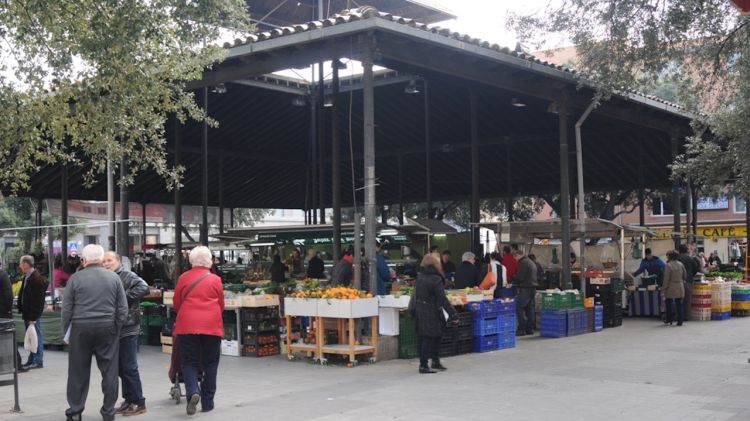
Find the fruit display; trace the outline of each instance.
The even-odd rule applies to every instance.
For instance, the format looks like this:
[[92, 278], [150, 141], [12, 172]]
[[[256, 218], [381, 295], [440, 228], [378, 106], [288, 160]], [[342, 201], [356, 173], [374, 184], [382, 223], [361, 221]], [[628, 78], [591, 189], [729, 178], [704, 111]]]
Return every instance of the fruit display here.
[[345, 287], [332, 287], [324, 288], [318, 287], [306, 290], [300, 290], [293, 293], [291, 297], [298, 298], [332, 299], [349, 299], [372, 298], [372, 294], [367, 292]]

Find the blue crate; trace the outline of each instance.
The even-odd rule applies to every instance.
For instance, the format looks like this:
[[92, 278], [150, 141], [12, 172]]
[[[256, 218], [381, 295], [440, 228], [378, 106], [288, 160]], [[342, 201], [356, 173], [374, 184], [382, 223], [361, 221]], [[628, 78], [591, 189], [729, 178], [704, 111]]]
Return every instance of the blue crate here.
[[514, 300], [504, 301], [499, 299], [495, 299], [498, 311], [500, 315], [515, 315], [516, 306]]
[[727, 312], [715, 313], [711, 313], [711, 320], [716, 320], [718, 321], [727, 320], [731, 318], [731, 311]]
[[472, 302], [467, 304], [466, 308], [471, 311], [476, 323], [476, 320], [483, 319], [488, 319], [498, 317], [500, 309], [498, 304], [499, 300], [484, 300], [486, 301]]
[[503, 337], [502, 335], [498, 335], [500, 336], [499, 343], [499, 349], [504, 349], [515, 348], [516, 344], [516, 340], [515, 333], [512, 335]]
[[595, 323], [598, 321], [603, 321], [603, 306], [601, 305], [595, 305], [594, 310], [594, 317]]
[[474, 336], [474, 352], [480, 353], [498, 350], [500, 346], [500, 335], [491, 335], [487, 336]]
[[742, 302], [746, 301], [750, 301], [750, 294], [738, 294], [732, 293], [731, 298], [732, 301]]
[[542, 310], [540, 319], [543, 321], [546, 320], [563, 320], [563, 321], [567, 320], [567, 310]]
[[567, 336], [567, 327], [557, 328], [552, 328], [542, 325], [540, 329], [540, 336], [545, 337], [558, 338]]
[[498, 318], [498, 333], [510, 333], [515, 335], [516, 327], [517, 323], [516, 318], [513, 314], [513, 316], [502, 316]]
[[492, 317], [494, 318], [476, 319], [474, 320], [473, 331], [473, 336], [483, 336], [494, 335], [499, 333], [499, 317]]

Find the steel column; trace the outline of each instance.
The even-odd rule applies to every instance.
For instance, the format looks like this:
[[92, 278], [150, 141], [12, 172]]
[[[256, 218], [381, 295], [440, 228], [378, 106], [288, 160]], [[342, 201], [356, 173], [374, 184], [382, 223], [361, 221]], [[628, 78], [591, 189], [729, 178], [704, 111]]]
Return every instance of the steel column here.
[[433, 214], [432, 192], [431, 177], [431, 162], [430, 127], [430, 108], [428, 83], [426, 79], [423, 79], [424, 99], [424, 125], [425, 147], [425, 158], [426, 172], [425, 176], [427, 205], [427, 218], [432, 220]]
[[109, 222], [108, 227], [108, 250], [115, 251], [117, 246], [116, 243], [115, 205], [114, 184], [114, 169], [110, 158], [107, 161], [107, 217]]
[[365, 189], [365, 248], [369, 271], [370, 289], [373, 293], [377, 293], [376, 262], [376, 252], [375, 248], [376, 238], [376, 195], [375, 186], [376, 182], [375, 155], [374, 106], [373, 47], [369, 38], [363, 49], [362, 61], [363, 71], [363, 109], [364, 131], [364, 167], [365, 175], [364, 179]]
[[560, 168], [560, 197], [562, 242], [561, 246], [562, 250], [561, 262], [562, 266], [561, 282], [566, 288], [570, 286], [571, 280], [571, 263], [569, 258], [571, 249], [570, 220], [570, 202], [569, 185], [570, 181], [569, 164], [568, 124], [567, 117], [567, 96], [564, 92], [560, 98], [558, 119], [559, 119]]
[[128, 173], [128, 159], [124, 155], [121, 160], [120, 171], [120, 218], [121, 222], [117, 225], [120, 227], [120, 233], [118, 241], [119, 245], [119, 254], [124, 257], [129, 257], [129, 221], [127, 221], [129, 218], [129, 190], [128, 186], [124, 184], [124, 180]]
[[[681, 223], [680, 194], [680, 187], [679, 182], [675, 181], [672, 192], [673, 212], [673, 237], [675, 250], [678, 249], [681, 241]], [[678, 138], [674, 134], [671, 138], [671, 152], [672, 160], [674, 161], [678, 154]]]
[[478, 128], [477, 107], [477, 94], [472, 90], [469, 97], [470, 115], [471, 164], [471, 202], [470, 206], [471, 216], [470, 220], [471, 226], [471, 250], [475, 253], [479, 253], [479, 255], [484, 255], [480, 251], [481, 244], [479, 236], [479, 226], [474, 224], [480, 223], [480, 185], [479, 162]]
[[[222, 234], [224, 233], [224, 213], [223, 170], [223, 164], [224, 160], [223, 155], [219, 155], [218, 166], [218, 198], [219, 214], [218, 218], [219, 226], [219, 233]], [[222, 264], [226, 256], [225, 255], [224, 250], [220, 250], [220, 257]]]
[[325, 209], [325, 194], [326, 190], [325, 185], [325, 143], [324, 104], [325, 100], [324, 73], [323, 61], [318, 64], [318, 91], [317, 104], [318, 108], [317, 121], [318, 171], [318, 189], [319, 199], [320, 223], [326, 224]]
[[637, 166], [638, 190], [639, 221], [639, 226], [645, 226], [645, 209], [646, 205], [645, 196], [645, 187], [644, 164], [643, 165], [644, 156], [643, 152], [644, 146], [642, 141], [641, 145], [638, 149], [638, 162]]
[[147, 221], [146, 213], [147, 209], [147, 205], [145, 202], [141, 204], [142, 208], [142, 233], [141, 250], [145, 252], [147, 241], [147, 225], [146, 227]]
[[61, 168], [61, 226], [61, 254], [63, 265], [66, 265], [68, 253], [68, 229], [67, 224], [69, 223], [68, 218], [68, 197], [69, 175], [68, 166], [66, 162]]
[[505, 146], [506, 148], [506, 163], [505, 167], [506, 171], [506, 211], [508, 215], [508, 221], [513, 221], [514, 219], [513, 209], [514, 201], [512, 187], [512, 143], [510, 139], [508, 139]]
[[[182, 207], [181, 189], [179, 183], [175, 187], [174, 210], [174, 222], [175, 226], [174, 233], [175, 255], [176, 262], [175, 269], [175, 278], [179, 276], [182, 272]], [[175, 139], [174, 154], [174, 159], [175, 167], [181, 165], [182, 131], [182, 125], [176, 117], [174, 119], [174, 135]]]
[[398, 155], [397, 160], [398, 158], [398, 193], [399, 211], [398, 216], [399, 224], [402, 225], [404, 224], [404, 212], [403, 189], [403, 155]]
[[332, 107], [331, 114], [332, 162], [331, 171], [332, 205], [333, 211], [332, 215], [333, 253], [334, 262], [338, 262], [341, 255], [341, 191], [340, 168], [341, 153], [339, 123], [338, 115], [340, 103], [339, 96], [339, 76], [338, 59], [334, 59], [332, 63]]
[[[203, 246], [208, 246], [208, 124], [204, 119], [202, 126], [202, 145], [203, 149], [202, 164], [202, 221], [200, 229], [200, 241]], [[206, 116], [208, 116], [208, 87], [203, 87], [203, 110]]]
[[[317, 101], [315, 96], [311, 93], [310, 100], [310, 119], [309, 148], [310, 152], [309, 155], [310, 159], [309, 163], [311, 178], [310, 188], [311, 200], [309, 211], [311, 211], [312, 219], [312, 224], [318, 224], [318, 172], [316, 169], [317, 159], [316, 146], [317, 120], [316, 116], [317, 106]], [[315, 73], [313, 69], [313, 77]]]

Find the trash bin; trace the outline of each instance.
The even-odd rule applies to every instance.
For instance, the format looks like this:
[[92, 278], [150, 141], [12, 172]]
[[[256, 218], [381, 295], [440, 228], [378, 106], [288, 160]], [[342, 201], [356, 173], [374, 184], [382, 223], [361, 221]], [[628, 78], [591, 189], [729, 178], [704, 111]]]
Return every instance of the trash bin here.
[[17, 351], [17, 347], [15, 335], [15, 322], [11, 319], [0, 319], [0, 375], [12, 374], [13, 378], [15, 405], [13, 411], [20, 412], [18, 397], [18, 388], [16, 360]]

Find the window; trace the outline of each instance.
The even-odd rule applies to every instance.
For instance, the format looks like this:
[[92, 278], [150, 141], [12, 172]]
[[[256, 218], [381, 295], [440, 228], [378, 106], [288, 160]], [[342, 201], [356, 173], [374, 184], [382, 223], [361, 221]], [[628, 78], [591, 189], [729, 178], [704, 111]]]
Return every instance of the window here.
[[746, 201], [745, 199], [738, 196], [734, 196], [734, 212], [737, 213], [745, 213], [746, 211]]
[[[652, 216], [664, 216], [673, 215], [674, 211], [673, 210], [671, 197], [660, 197], [652, 199]], [[683, 196], [680, 200], [680, 212], [684, 215], [687, 208], [687, 200]]]
[[96, 235], [86, 235], [85, 241], [87, 245], [90, 244], [96, 244], [98, 243], [98, 239]]
[[104, 215], [107, 214], [107, 209], [104, 207], [98, 207], [97, 209], [97, 213], [100, 215]]

